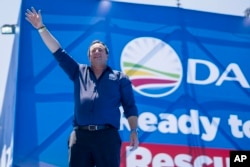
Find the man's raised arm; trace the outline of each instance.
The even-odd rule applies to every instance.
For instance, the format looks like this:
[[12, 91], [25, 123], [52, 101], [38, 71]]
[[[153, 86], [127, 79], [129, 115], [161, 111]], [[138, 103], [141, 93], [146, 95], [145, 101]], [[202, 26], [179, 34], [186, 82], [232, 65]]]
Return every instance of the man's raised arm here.
[[34, 7], [31, 7], [31, 9], [27, 9], [26, 14], [25, 12], [26, 18], [26, 19], [33, 27], [37, 29], [43, 41], [50, 51], [53, 53], [55, 52], [61, 47], [59, 42], [55, 39], [55, 37], [51, 34], [43, 23], [41, 12], [41, 10], [36, 11]]

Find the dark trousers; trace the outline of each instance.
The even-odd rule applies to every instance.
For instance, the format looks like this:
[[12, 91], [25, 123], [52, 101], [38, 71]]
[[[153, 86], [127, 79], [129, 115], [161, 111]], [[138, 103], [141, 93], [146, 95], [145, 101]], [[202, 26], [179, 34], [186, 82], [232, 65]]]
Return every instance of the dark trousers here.
[[72, 131], [72, 132], [69, 139], [69, 167], [119, 167], [120, 163], [120, 158], [121, 140], [120, 136], [117, 130], [113, 128], [109, 129], [106, 129], [94, 131], [82, 130], [76, 130]]

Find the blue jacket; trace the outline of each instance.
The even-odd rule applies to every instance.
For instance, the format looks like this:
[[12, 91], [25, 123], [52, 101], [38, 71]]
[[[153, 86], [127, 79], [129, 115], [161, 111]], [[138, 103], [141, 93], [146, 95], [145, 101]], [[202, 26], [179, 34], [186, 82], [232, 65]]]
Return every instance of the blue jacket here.
[[127, 118], [131, 116], [138, 116], [138, 111], [135, 103], [132, 86], [128, 76], [121, 72], [112, 69], [108, 67], [97, 80], [95, 76], [89, 65], [83, 64], [78, 63], [68, 55], [66, 51], [60, 48], [53, 54], [61, 67], [67, 74], [74, 84], [74, 117], [73, 124], [74, 126], [81, 125], [97, 125], [110, 124], [119, 130], [120, 124], [121, 113], [119, 107], [122, 106], [123, 108], [125, 117]]

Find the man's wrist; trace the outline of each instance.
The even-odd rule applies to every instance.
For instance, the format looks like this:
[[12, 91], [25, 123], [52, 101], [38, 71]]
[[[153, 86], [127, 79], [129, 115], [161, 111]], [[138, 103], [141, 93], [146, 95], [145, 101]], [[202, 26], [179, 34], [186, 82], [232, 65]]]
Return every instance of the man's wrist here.
[[139, 129], [137, 128], [132, 128], [130, 131], [130, 133], [135, 133], [133, 132], [138, 133], [139, 131]]
[[39, 33], [41, 33], [45, 31], [46, 30], [46, 26], [44, 25], [38, 28], [37, 29]]

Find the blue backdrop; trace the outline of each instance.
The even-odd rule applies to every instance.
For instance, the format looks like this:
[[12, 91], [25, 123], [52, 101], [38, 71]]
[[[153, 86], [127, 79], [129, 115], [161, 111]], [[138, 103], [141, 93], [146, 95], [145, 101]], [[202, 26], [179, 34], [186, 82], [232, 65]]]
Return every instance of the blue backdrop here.
[[[111, 2], [109, 5], [99, 1], [68, 1], [62, 0], [46, 1], [24, 0], [22, 6], [20, 50], [18, 78], [18, 85], [14, 148], [14, 166], [30, 165], [35, 166], [67, 166], [67, 140], [72, 128], [73, 100], [73, 85], [57, 64], [52, 55], [42, 42], [37, 31], [25, 21], [25, 10], [32, 6], [42, 10], [44, 23], [67, 51], [78, 61], [82, 63], [88, 63], [87, 54], [87, 49], [92, 40], [99, 39], [105, 42], [110, 49], [109, 63], [114, 69], [121, 70], [129, 75], [133, 83], [134, 91], [140, 114], [139, 121], [141, 148], [148, 148], [155, 155], [157, 151], [153, 146], [158, 145], [167, 146], [180, 146], [179, 153], [184, 149], [200, 148], [205, 155], [206, 149], [231, 150], [249, 150], [250, 128], [250, 85], [250, 69], [249, 65], [250, 45], [250, 28], [243, 25], [243, 18], [239, 17], [194, 11], [176, 8]], [[120, 133], [125, 146], [129, 138], [127, 124], [122, 120]], [[121, 166], [128, 166], [129, 155], [124, 152]], [[223, 152], [220, 156], [227, 157], [227, 153]], [[149, 161], [149, 166], [157, 166]], [[175, 154], [169, 150], [169, 154]]]

